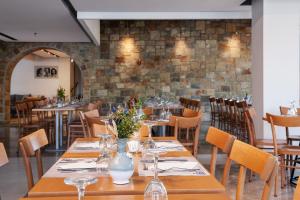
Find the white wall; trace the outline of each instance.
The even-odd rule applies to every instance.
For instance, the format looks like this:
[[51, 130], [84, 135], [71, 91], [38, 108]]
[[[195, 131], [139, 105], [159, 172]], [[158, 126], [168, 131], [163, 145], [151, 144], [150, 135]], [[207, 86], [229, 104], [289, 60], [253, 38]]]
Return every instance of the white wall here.
[[[11, 94], [26, 94], [39, 95], [43, 95], [47, 97], [52, 97], [56, 96], [57, 88], [61, 86], [66, 89], [66, 95], [70, 96], [70, 58], [41, 58], [37, 56], [29, 55], [21, 60], [16, 66], [13, 72], [11, 82]], [[45, 66], [58, 66], [58, 79], [35, 79], [34, 74], [34, 65]]]
[[[271, 132], [270, 125], [262, 122], [261, 117], [268, 112], [275, 114], [279, 114], [279, 106], [284, 105], [288, 106], [291, 100], [295, 100], [299, 103], [299, 77], [299, 57], [300, 53], [299, 49], [300, 39], [300, 0], [255, 0], [253, 6], [253, 38], [252, 42], [253, 70], [252, 78], [253, 84], [254, 107], [257, 109], [259, 116], [257, 127], [257, 132], [261, 138], [271, 138]], [[282, 139], [285, 135], [284, 130], [279, 132]]]

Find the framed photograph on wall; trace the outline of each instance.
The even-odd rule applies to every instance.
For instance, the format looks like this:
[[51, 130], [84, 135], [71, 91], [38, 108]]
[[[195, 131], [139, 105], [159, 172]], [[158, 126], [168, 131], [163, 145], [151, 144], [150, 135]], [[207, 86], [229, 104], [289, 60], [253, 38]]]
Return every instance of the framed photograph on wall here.
[[58, 66], [34, 66], [34, 77], [40, 79], [54, 79], [58, 78]]

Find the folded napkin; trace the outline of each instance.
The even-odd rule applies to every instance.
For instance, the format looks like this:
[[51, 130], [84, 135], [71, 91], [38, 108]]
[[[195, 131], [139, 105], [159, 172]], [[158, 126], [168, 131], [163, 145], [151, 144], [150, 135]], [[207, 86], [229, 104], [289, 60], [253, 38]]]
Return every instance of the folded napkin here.
[[156, 147], [159, 148], [177, 148], [182, 147], [182, 145], [177, 143], [169, 142], [155, 142]]
[[[181, 170], [190, 169], [197, 169], [197, 167], [199, 164], [198, 162], [192, 161], [178, 162], [180, 161], [171, 161], [169, 162], [159, 162], [158, 165], [158, 169], [161, 170], [177, 169]], [[148, 166], [148, 169], [153, 170], [154, 168], [154, 164], [150, 164], [152, 165]]]
[[61, 165], [56, 168], [62, 170], [81, 169], [92, 169], [96, 168], [96, 163], [94, 162], [80, 162], [76, 163], [71, 163], [61, 164]]
[[100, 148], [99, 146], [99, 142], [78, 142], [75, 144], [75, 148], [93, 148], [97, 149], [95, 148]]

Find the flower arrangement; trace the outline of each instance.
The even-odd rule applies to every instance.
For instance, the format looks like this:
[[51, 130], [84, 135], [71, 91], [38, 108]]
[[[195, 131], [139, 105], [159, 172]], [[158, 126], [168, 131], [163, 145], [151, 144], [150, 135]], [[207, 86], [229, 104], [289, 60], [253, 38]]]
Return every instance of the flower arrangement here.
[[128, 110], [124, 110], [124, 109], [119, 107], [115, 112], [111, 114], [110, 119], [114, 121], [116, 125], [117, 137], [121, 139], [124, 138], [130, 138], [134, 133], [136, 131], [140, 128], [140, 120], [143, 118], [137, 118], [136, 110], [135, 108]]
[[65, 98], [65, 94], [66, 90], [60, 86], [57, 90], [57, 97], [60, 99], [64, 100]]

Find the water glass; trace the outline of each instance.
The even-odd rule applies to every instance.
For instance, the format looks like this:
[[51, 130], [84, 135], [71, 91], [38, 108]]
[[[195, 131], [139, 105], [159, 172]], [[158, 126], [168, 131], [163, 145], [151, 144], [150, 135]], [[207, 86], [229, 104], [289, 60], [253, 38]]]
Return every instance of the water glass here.
[[85, 189], [88, 185], [96, 183], [99, 180], [95, 177], [89, 176], [80, 176], [78, 177], [68, 177], [64, 179], [64, 183], [68, 185], [71, 185], [76, 186], [78, 193], [78, 200], [84, 200], [85, 190]]
[[158, 162], [159, 154], [164, 153], [163, 151], [156, 149], [148, 149], [146, 153], [152, 155], [154, 159], [154, 177], [146, 187], [145, 191], [144, 192], [144, 199], [147, 200], [166, 200], [168, 199], [167, 195], [167, 191], [162, 181], [159, 180], [158, 175]]

